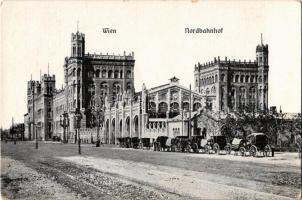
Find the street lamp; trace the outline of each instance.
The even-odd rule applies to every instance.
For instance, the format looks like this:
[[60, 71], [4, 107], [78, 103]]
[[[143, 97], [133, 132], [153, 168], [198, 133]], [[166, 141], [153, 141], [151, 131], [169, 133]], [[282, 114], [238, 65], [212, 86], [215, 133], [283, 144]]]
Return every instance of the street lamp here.
[[64, 112], [61, 116], [60, 114], [60, 124], [63, 128], [63, 143], [65, 144], [67, 143], [66, 134], [66, 130], [69, 126], [69, 117], [67, 112], [65, 110]]
[[80, 132], [81, 122], [82, 116], [79, 109], [77, 108], [75, 112], [76, 124], [75, 122], [76, 127], [75, 128], [77, 129], [78, 137], [78, 153], [81, 154], [81, 145]]
[[92, 112], [96, 119], [95, 122], [97, 129], [97, 138], [96, 147], [100, 147], [100, 133], [99, 135], [100, 128], [100, 124], [104, 123], [103, 122], [103, 105], [101, 97], [98, 95], [93, 95], [93, 96], [90, 103], [91, 108]]

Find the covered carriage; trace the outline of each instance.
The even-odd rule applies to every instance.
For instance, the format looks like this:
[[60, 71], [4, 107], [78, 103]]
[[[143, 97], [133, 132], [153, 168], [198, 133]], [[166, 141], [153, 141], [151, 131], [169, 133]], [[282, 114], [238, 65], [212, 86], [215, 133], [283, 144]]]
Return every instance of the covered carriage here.
[[155, 141], [154, 144], [154, 151], [170, 151], [171, 149], [171, 142], [172, 138], [165, 136], [158, 136]]
[[269, 140], [268, 136], [263, 133], [253, 133], [247, 136], [247, 146], [245, 150], [246, 151], [248, 151], [250, 155], [255, 157], [256, 156], [258, 152], [263, 152], [263, 155], [266, 156], [272, 156], [272, 149], [270, 145], [269, 144]]
[[228, 154], [231, 154], [231, 151], [236, 151], [240, 152], [240, 155], [243, 156], [244, 156], [246, 151], [247, 145], [247, 141], [246, 139], [234, 138], [230, 144], [229, 142], [226, 146], [226, 149], [225, 149]]

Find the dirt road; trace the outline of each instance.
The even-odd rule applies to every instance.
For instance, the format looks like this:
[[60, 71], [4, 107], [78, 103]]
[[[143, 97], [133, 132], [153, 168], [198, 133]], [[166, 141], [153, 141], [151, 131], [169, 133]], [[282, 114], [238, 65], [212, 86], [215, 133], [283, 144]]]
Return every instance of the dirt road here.
[[[301, 187], [301, 173], [299, 163], [293, 154], [287, 155], [280, 154], [270, 160], [266, 158], [251, 159], [226, 156], [175, 153], [113, 148], [109, 147], [96, 148], [89, 145], [83, 147], [83, 155], [79, 156], [75, 145], [49, 144], [40, 144], [39, 149], [35, 151], [33, 143], [24, 143], [15, 145], [2, 143], [1, 148], [2, 157], [1, 168], [2, 195], [16, 199], [24, 197], [28, 198], [40, 196], [44, 198], [55, 199], [149, 199], [284, 199], [295, 198]], [[39, 189], [42, 193], [34, 193]], [[40, 177], [37, 180], [31, 177]], [[22, 177], [27, 179], [17, 179]]]

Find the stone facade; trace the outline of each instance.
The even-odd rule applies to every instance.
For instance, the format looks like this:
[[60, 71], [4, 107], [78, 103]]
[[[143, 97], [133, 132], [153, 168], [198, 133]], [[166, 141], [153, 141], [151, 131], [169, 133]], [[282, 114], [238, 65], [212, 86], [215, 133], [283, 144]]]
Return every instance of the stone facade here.
[[214, 58], [214, 61], [203, 64], [198, 63], [195, 67], [194, 75], [195, 79], [195, 91], [200, 92], [206, 99], [208, 106], [214, 110], [225, 111], [227, 112], [232, 111], [267, 111], [268, 107], [268, 73], [269, 69], [268, 60], [268, 45], [264, 45], [262, 43], [256, 47], [256, 61], [231, 61], [226, 58], [223, 60]]
[[64, 68], [65, 82], [65, 86], [66, 110], [69, 114], [70, 120], [70, 134], [74, 135], [75, 131], [74, 129], [75, 119], [74, 115], [76, 108], [80, 109], [82, 115], [81, 126], [83, 128], [91, 128], [95, 126], [91, 123], [93, 120], [91, 101], [94, 96], [100, 96], [103, 105], [106, 97], [109, 103], [116, 101], [117, 95], [125, 91], [131, 94], [134, 94], [134, 64], [135, 62], [133, 53], [129, 54], [123, 53], [123, 55], [93, 54], [89, 53], [85, 54], [85, 34], [78, 32], [71, 34], [71, 56], [65, 58]]
[[66, 110], [66, 104], [65, 91], [63, 90], [56, 90], [53, 97], [53, 135], [63, 138], [63, 129], [61, 125], [60, 124], [60, 120], [61, 116]]
[[180, 135], [188, 135], [188, 117], [189, 109], [195, 113], [204, 106], [204, 100], [200, 94], [180, 85], [179, 85], [177, 77], [173, 77], [168, 84], [148, 89], [143, 84], [142, 91], [132, 95], [125, 92], [119, 95], [116, 102], [113, 105], [106, 101], [105, 106], [104, 125], [102, 129], [102, 134], [104, 138], [104, 142], [115, 144], [118, 142], [117, 138], [128, 137], [151, 138], [155, 139], [159, 136], [165, 136], [174, 137]]
[[[50, 140], [53, 135], [53, 95], [55, 88], [55, 75], [51, 76], [44, 74], [39, 81], [29, 80], [27, 86], [27, 108], [28, 112], [25, 116], [25, 120], [26, 134], [29, 140], [36, 139], [36, 130], [38, 139], [43, 140]], [[35, 129], [34, 131], [33, 123], [35, 123]]]

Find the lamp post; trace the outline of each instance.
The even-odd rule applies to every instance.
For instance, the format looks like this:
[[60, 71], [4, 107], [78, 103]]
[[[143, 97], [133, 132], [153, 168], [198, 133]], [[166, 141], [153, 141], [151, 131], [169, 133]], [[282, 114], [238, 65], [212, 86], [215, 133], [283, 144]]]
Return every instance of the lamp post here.
[[79, 109], [77, 108], [75, 113], [76, 123], [75, 123], [78, 135], [78, 153], [81, 154], [81, 145], [80, 132], [81, 122], [82, 116]]
[[97, 128], [97, 138], [96, 147], [100, 147], [100, 136], [99, 132], [100, 130], [100, 126], [103, 122], [103, 105], [101, 97], [98, 95], [93, 95], [91, 99], [90, 105], [92, 112], [95, 117], [95, 124]]
[[65, 144], [67, 143], [66, 134], [66, 130], [69, 126], [69, 116], [67, 112], [65, 110], [64, 112], [61, 116], [60, 114], [60, 124], [63, 128], [63, 143]]

